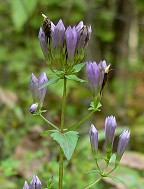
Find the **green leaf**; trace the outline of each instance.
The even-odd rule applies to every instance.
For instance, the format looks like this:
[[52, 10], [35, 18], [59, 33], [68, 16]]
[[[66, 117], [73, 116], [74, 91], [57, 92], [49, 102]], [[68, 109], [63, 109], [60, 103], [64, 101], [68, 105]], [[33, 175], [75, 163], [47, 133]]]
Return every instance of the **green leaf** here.
[[79, 78], [75, 75], [66, 75], [65, 77], [70, 80], [72, 80], [80, 82], [87, 82], [84, 80]]
[[59, 144], [63, 151], [67, 160], [69, 161], [71, 158], [75, 149], [77, 143], [78, 137], [78, 132], [74, 131], [70, 131], [68, 132], [67, 132], [63, 134], [58, 132], [56, 133], [51, 134], [51, 137]]
[[48, 80], [50, 81], [47, 82], [38, 89], [39, 90], [52, 84], [57, 83], [60, 79], [60, 77], [55, 77]]
[[77, 72], [81, 71], [81, 69], [85, 66], [86, 62], [78, 64], [76, 64], [73, 68], [73, 73], [77, 73]]
[[120, 179], [116, 177], [109, 175], [107, 175], [107, 177], [112, 179], [113, 180], [117, 182], [120, 182], [124, 184], [124, 182]]

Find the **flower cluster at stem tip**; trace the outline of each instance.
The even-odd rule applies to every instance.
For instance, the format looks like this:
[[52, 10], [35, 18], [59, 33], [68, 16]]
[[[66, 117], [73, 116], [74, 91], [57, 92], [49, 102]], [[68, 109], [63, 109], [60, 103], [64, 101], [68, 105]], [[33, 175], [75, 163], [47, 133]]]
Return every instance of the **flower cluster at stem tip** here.
[[83, 21], [81, 21], [75, 26], [70, 26], [66, 28], [65, 27], [61, 18], [55, 26], [54, 23], [48, 19], [48, 17], [43, 14], [42, 15], [44, 18], [43, 26], [41, 27], [40, 28], [38, 37], [40, 42], [41, 48], [43, 52], [45, 58], [52, 69], [59, 66], [63, 71], [68, 71], [72, 69], [74, 65], [80, 63], [84, 56], [84, 51], [88, 44], [91, 35], [92, 29], [91, 31], [91, 26], [88, 26], [84, 25]]

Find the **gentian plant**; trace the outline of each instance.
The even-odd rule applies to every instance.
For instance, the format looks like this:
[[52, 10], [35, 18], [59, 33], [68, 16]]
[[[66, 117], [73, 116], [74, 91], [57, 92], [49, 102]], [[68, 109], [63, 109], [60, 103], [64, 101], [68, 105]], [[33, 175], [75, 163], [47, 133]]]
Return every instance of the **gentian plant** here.
[[[64, 176], [63, 167], [65, 159], [68, 161], [71, 159], [77, 144], [79, 133], [76, 131], [78, 127], [82, 125], [82, 123], [92, 116], [96, 111], [100, 111], [102, 94], [104, 88], [107, 81], [107, 77], [110, 70], [110, 66], [104, 59], [98, 63], [92, 61], [81, 63], [84, 57], [84, 53], [89, 42], [92, 31], [91, 26], [85, 26], [82, 20], [76, 26], [70, 26], [66, 27], [61, 19], [60, 19], [56, 25], [51, 21], [43, 13], [42, 15], [44, 18], [43, 24], [39, 31], [38, 37], [43, 54], [47, 63], [53, 74], [53, 78], [48, 80], [46, 73], [42, 73], [38, 79], [32, 72], [30, 79], [30, 89], [33, 99], [33, 103], [30, 107], [30, 111], [33, 115], [40, 116], [45, 122], [51, 126], [48, 131], [50, 130], [52, 132], [51, 136], [57, 143], [60, 147], [59, 154], [59, 189], [63, 189], [63, 178]], [[95, 162], [96, 168], [95, 172], [99, 173], [99, 179], [95, 181], [90, 186], [86, 186], [85, 189], [91, 188], [104, 177], [108, 177], [115, 179], [111, 174], [118, 166], [124, 152], [129, 141], [130, 137], [130, 133], [128, 130], [124, 130], [120, 136], [119, 139], [115, 161], [113, 168], [110, 171], [109, 167], [110, 161], [113, 154], [113, 149], [114, 137], [117, 124], [115, 116], [108, 116], [105, 120], [105, 154], [101, 157], [98, 147], [98, 139], [99, 133], [95, 126], [91, 124], [89, 133], [92, 152], [93, 158]], [[90, 89], [92, 93], [92, 98], [89, 109], [90, 113], [81, 120], [74, 124], [69, 126], [66, 125], [65, 122], [67, 98], [67, 84], [69, 80], [73, 80], [81, 83], [86, 81], [77, 77], [77, 73], [81, 71], [81, 70], [86, 65], [86, 72]], [[61, 105], [61, 125], [56, 125], [49, 121], [42, 114], [47, 110], [43, 110], [43, 103], [45, 96], [47, 88], [50, 85], [58, 82], [59, 80], [63, 80], [63, 93]], [[41, 181], [35, 174], [29, 185], [26, 180], [22, 189], [41, 189]], [[51, 177], [48, 181], [47, 189], [52, 188], [53, 182]], [[102, 169], [98, 161], [101, 160], [105, 162], [105, 167]], [[49, 133], [49, 132], [46, 131], [42, 134]]]

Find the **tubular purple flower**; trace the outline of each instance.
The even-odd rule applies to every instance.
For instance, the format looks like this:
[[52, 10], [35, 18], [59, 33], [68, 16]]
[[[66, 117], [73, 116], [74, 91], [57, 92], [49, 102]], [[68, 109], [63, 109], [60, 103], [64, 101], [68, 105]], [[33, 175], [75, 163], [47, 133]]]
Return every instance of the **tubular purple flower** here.
[[35, 175], [33, 175], [32, 181], [30, 183], [29, 189], [41, 189], [41, 182], [39, 178]]
[[26, 180], [24, 183], [23, 189], [29, 189], [29, 186]]
[[94, 125], [92, 124], [91, 123], [90, 132], [89, 130], [90, 139], [91, 147], [94, 158], [97, 159], [98, 151], [98, 132]]
[[39, 103], [40, 103], [40, 108], [41, 108], [43, 103], [46, 92], [46, 88], [48, 87], [45, 87], [39, 90], [40, 87], [45, 84], [48, 80], [45, 72], [43, 72], [38, 79], [35, 77], [33, 73], [32, 74], [30, 80], [30, 89], [33, 99], [34, 103], [30, 108], [31, 113], [34, 113], [37, 108]]
[[105, 123], [105, 142], [107, 154], [107, 157], [110, 158], [112, 150], [114, 138], [114, 135], [116, 128], [117, 125], [116, 120], [114, 116], [108, 116], [107, 118], [106, 116]]
[[42, 28], [43, 27], [40, 27], [39, 34], [38, 33], [38, 38], [40, 42], [41, 48], [45, 58], [48, 59], [48, 54], [47, 43], [47, 39], [45, 34]]
[[[47, 82], [48, 82], [48, 79], [45, 72], [43, 72], [38, 79], [38, 88], [39, 88]], [[40, 104], [43, 103], [46, 92], [47, 87], [45, 87], [43, 88], [38, 91]]]
[[101, 61], [100, 62], [98, 65], [101, 71], [104, 72], [105, 72], [106, 68], [108, 67], [105, 60]]
[[102, 61], [98, 64], [95, 62], [86, 62], [86, 72], [87, 74], [90, 87], [91, 90], [94, 96], [95, 96], [99, 95], [101, 90], [103, 81], [104, 79], [105, 69], [107, 68], [106, 61]]
[[54, 32], [55, 27], [56, 27], [51, 20], [51, 33]]
[[128, 130], [124, 130], [120, 136], [119, 135], [119, 140], [117, 150], [116, 160], [116, 164], [117, 166], [119, 162], [122, 157], [125, 150], [127, 146], [130, 139], [130, 132]]
[[98, 94], [99, 90], [99, 84], [100, 86], [99, 82], [100, 78], [99, 79], [100, 74], [100, 70], [99, 67], [96, 62], [87, 62], [86, 65], [86, 71], [87, 75], [90, 88], [93, 94], [93, 95]]
[[38, 102], [39, 97], [38, 96], [38, 80], [32, 72], [30, 80], [30, 89], [34, 103], [37, 102]]
[[76, 27], [77, 33], [78, 33], [77, 48], [78, 51], [84, 49], [87, 45], [89, 41], [91, 35], [92, 29], [91, 31], [91, 26], [87, 26], [83, 25], [83, 24], [82, 20]]
[[65, 31], [65, 27], [61, 19], [59, 21], [53, 30], [51, 30], [52, 42], [53, 48], [62, 48], [63, 47], [64, 39]]
[[80, 34], [83, 27], [84, 26], [83, 21], [81, 21], [77, 24], [76, 29], [78, 33], [79, 34]]
[[68, 55], [68, 57], [71, 61], [73, 59], [76, 48], [77, 40], [77, 32], [75, 26], [73, 28], [70, 26], [69, 26], [66, 31], [65, 33], [66, 37], [66, 44]]

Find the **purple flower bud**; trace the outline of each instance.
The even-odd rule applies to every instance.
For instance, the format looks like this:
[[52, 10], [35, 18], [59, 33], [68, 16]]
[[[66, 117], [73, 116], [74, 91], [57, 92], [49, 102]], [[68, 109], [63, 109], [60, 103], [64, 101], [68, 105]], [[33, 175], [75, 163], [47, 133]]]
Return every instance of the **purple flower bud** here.
[[55, 27], [56, 27], [51, 20], [51, 33], [54, 32]]
[[38, 96], [38, 80], [32, 72], [30, 80], [30, 89], [32, 96], [34, 102], [38, 102], [39, 97]]
[[[38, 79], [38, 88], [39, 88], [47, 82], [48, 82], [48, 79], [45, 72], [43, 72]], [[48, 87], [45, 87], [43, 88], [38, 91], [40, 104], [43, 103], [44, 98], [46, 93], [46, 88]]]
[[33, 99], [33, 100], [35, 104], [35, 106], [31, 106], [30, 109], [30, 111], [32, 111], [31, 113], [33, 113], [33, 110], [34, 110], [38, 107], [36, 107], [36, 103], [40, 103], [40, 107], [42, 106], [44, 98], [46, 93], [46, 88], [48, 87], [45, 87], [39, 90], [40, 87], [45, 84], [48, 80], [45, 72], [43, 72], [38, 79], [35, 77], [33, 73], [32, 74], [30, 80], [30, 89]]
[[41, 189], [41, 182], [39, 178], [35, 175], [33, 175], [33, 178], [31, 182], [30, 183], [29, 189]]
[[83, 21], [81, 21], [77, 24], [76, 29], [78, 33], [79, 34], [80, 34], [82, 29], [83, 29], [84, 26]]
[[23, 189], [29, 189], [29, 186], [26, 180], [24, 183]]
[[108, 116], [107, 118], [106, 116], [105, 123], [105, 141], [106, 149], [108, 157], [109, 158], [110, 158], [112, 150], [114, 138], [114, 135], [116, 128], [117, 125], [116, 120], [114, 116]]
[[118, 164], [127, 146], [130, 139], [130, 132], [128, 130], [124, 130], [120, 136], [119, 135], [119, 140], [117, 150], [116, 160], [116, 164]]
[[96, 95], [97, 96], [100, 92], [102, 87], [103, 79], [104, 81], [105, 68], [107, 68], [106, 62], [105, 61], [101, 61], [98, 65], [96, 62], [87, 62], [86, 65], [86, 72], [87, 74], [90, 87], [91, 90], [94, 96]]
[[100, 62], [98, 65], [101, 71], [104, 72], [105, 72], [106, 68], [108, 67], [105, 60], [101, 61]]
[[37, 111], [38, 103], [34, 103], [36, 104], [32, 104], [30, 108], [29, 109], [29, 110], [32, 114], [36, 112]]
[[91, 31], [91, 26], [88, 27], [88, 26], [83, 25], [83, 24], [82, 20], [76, 27], [78, 34], [77, 46], [77, 50], [80, 50], [86, 47], [89, 41], [91, 35], [92, 29]]
[[69, 59], [72, 60], [73, 59], [76, 48], [77, 40], [77, 32], [75, 26], [73, 28], [70, 26], [69, 26], [66, 31], [65, 33], [66, 37], [66, 43], [68, 55]]
[[91, 123], [90, 132], [89, 130], [90, 139], [91, 147], [94, 158], [96, 159], [98, 154], [98, 132], [94, 125], [92, 124]]
[[41, 26], [39, 32], [38, 37], [40, 42], [41, 48], [45, 58], [48, 59], [48, 55], [47, 42], [47, 38]]
[[59, 21], [53, 30], [51, 30], [52, 42], [53, 48], [62, 48], [63, 47], [64, 39], [65, 31], [65, 27], [61, 19]]

